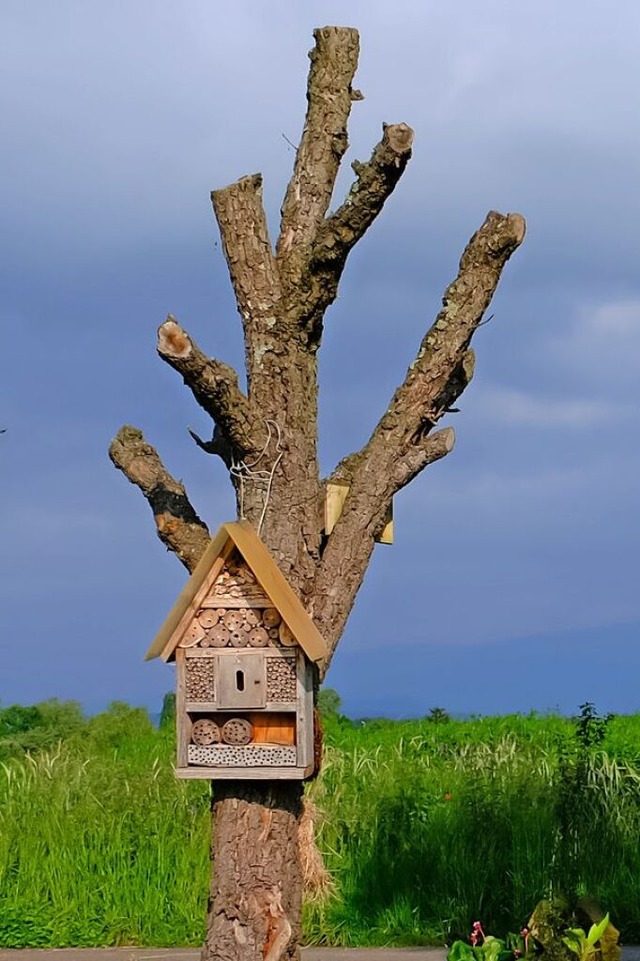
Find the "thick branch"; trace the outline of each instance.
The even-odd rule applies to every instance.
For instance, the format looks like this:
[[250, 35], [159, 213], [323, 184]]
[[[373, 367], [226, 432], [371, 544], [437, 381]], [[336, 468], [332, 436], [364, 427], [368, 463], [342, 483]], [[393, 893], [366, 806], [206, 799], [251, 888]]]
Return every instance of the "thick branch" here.
[[116, 467], [124, 473], [128, 480], [139, 488], [150, 505], [154, 515], [158, 536], [168, 549], [175, 553], [190, 572], [194, 570], [210, 539], [208, 528], [196, 513], [187, 496], [184, 486], [167, 471], [154, 448], [146, 442], [141, 431], [131, 426], [123, 426], [110, 445], [109, 456]]
[[254, 452], [257, 444], [254, 434], [254, 427], [248, 399], [239, 387], [237, 374], [233, 368], [217, 360], [208, 358], [170, 314], [158, 330], [157, 350], [161, 358], [182, 375], [185, 383], [191, 390], [198, 403], [213, 419], [224, 436], [242, 457]]
[[316, 46], [309, 54], [311, 63], [307, 87], [308, 107], [302, 137], [297, 151], [293, 174], [287, 189], [282, 208], [281, 230], [277, 248], [278, 256], [286, 256], [290, 250], [312, 243], [329, 206], [340, 162], [348, 146], [347, 123], [353, 99], [361, 99], [362, 95], [351, 87], [358, 61], [359, 49], [359, 33], [353, 28], [325, 27], [314, 31]]
[[441, 311], [423, 340], [415, 360], [408, 370], [404, 383], [397, 389], [388, 409], [375, 430], [369, 444], [392, 431], [398, 439], [402, 433], [411, 437], [418, 431], [433, 426], [469, 382], [473, 373], [474, 355], [467, 350], [471, 337], [479, 325], [496, 289], [506, 262], [522, 241], [525, 233], [525, 220], [518, 214], [502, 214], [490, 212], [479, 230], [473, 235], [462, 256], [457, 277], [445, 292]]
[[345, 201], [337, 211], [325, 221], [319, 232], [313, 248], [313, 264], [325, 266], [330, 263], [341, 270], [351, 249], [371, 225], [398, 182], [411, 156], [413, 130], [404, 123], [384, 126], [382, 139], [376, 146], [369, 161], [364, 164], [356, 162], [352, 165], [357, 177]]
[[227, 187], [211, 192], [211, 199], [221, 234], [222, 244], [238, 306], [245, 330], [252, 320], [262, 319], [272, 326], [279, 294], [278, 274], [272, 249], [262, 199], [262, 178], [260, 173], [243, 178]]

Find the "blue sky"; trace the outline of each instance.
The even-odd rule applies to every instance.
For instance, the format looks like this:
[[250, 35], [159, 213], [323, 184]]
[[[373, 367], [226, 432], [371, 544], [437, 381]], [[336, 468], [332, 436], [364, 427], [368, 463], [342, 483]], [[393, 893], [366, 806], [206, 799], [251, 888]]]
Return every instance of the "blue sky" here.
[[[640, 278], [637, 251], [640, 88], [637, 79], [640, 7], [630, 2], [370, 2], [209, 2], [45, 0], [5, 0], [0, 11], [0, 167], [3, 187], [0, 321], [3, 345], [0, 383], [2, 500], [0, 703], [74, 697], [92, 711], [117, 698], [156, 708], [173, 681], [170, 669], [141, 659], [185, 580], [182, 566], [157, 542], [148, 506], [107, 461], [108, 443], [123, 422], [141, 427], [212, 528], [233, 516], [233, 503], [222, 466], [193, 447], [186, 426], [206, 435], [208, 423], [176, 376], [155, 355], [155, 328], [171, 311], [209, 353], [239, 366], [243, 357], [240, 330], [209, 201], [209, 191], [261, 169], [272, 233], [289, 173], [305, 107], [305, 81], [313, 27], [336, 22], [361, 29], [361, 55], [357, 83], [367, 99], [354, 105], [348, 160], [367, 158], [384, 122], [409, 122], [416, 132], [414, 158], [384, 212], [349, 260], [338, 302], [329, 311], [321, 363], [321, 449], [324, 469], [365, 440], [403, 375], [455, 269], [462, 249], [489, 209], [520, 211], [528, 218], [528, 238], [508, 266], [492, 308], [494, 319], [477, 334], [477, 374], [453, 418], [457, 448], [396, 499], [396, 545], [378, 548], [329, 678], [350, 714], [420, 715], [436, 704], [455, 712], [574, 710], [585, 699], [610, 712], [639, 710], [640, 596], [638, 589]], [[337, 186], [336, 203], [349, 185], [348, 162]]]

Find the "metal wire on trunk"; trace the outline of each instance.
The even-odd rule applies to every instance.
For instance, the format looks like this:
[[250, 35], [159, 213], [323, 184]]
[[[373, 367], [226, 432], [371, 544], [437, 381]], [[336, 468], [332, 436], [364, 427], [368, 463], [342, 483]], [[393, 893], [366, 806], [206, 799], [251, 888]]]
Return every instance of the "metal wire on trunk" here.
[[[237, 479], [239, 492], [239, 509], [240, 519], [244, 519], [244, 501], [245, 483], [261, 484], [265, 485], [263, 506], [256, 532], [260, 534], [270, 499], [274, 474], [284, 453], [281, 447], [282, 433], [280, 425], [275, 421], [266, 418], [264, 422], [267, 430], [267, 440], [260, 454], [253, 463], [248, 464], [244, 461], [231, 461], [230, 474]], [[276, 456], [271, 469], [256, 469], [265, 456], [273, 438], [272, 425], [276, 433], [275, 446]]]

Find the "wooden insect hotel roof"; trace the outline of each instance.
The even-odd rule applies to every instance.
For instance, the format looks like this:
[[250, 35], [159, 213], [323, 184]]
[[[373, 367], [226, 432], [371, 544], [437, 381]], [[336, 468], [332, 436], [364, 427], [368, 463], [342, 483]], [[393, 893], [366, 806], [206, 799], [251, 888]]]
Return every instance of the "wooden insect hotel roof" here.
[[165, 661], [171, 660], [177, 647], [202, 603], [233, 551], [237, 549], [271, 603], [276, 609], [309, 659], [313, 661], [321, 661], [327, 654], [326, 644], [304, 607], [252, 526], [246, 520], [223, 524], [207, 548], [146, 654], [146, 661], [160, 656]]

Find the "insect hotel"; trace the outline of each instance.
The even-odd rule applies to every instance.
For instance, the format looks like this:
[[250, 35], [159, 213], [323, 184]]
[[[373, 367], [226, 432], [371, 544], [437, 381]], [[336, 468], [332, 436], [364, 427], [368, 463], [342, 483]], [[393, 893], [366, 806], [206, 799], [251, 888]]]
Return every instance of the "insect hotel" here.
[[303, 779], [314, 773], [313, 687], [313, 663], [326, 657], [326, 644], [261, 540], [247, 521], [224, 524], [209, 545], [146, 655], [147, 659], [159, 657], [176, 663], [177, 777], [217, 779]]

